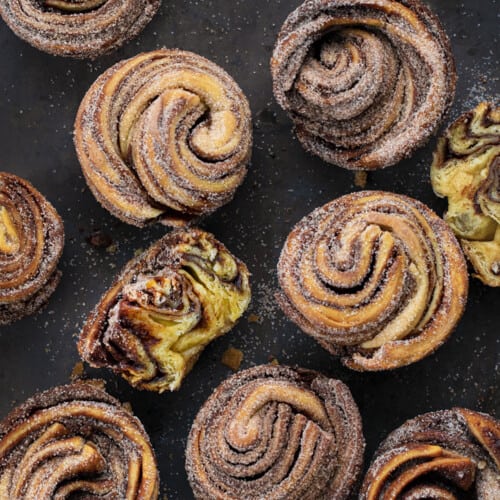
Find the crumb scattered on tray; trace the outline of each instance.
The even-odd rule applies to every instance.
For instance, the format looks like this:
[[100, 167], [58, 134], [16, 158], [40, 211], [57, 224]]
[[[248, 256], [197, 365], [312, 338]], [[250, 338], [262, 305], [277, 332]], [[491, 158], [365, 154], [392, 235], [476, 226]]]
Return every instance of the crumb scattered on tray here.
[[248, 322], [251, 323], [260, 323], [261, 321], [261, 317], [253, 313], [248, 316]]
[[73, 368], [70, 377], [70, 381], [74, 382], [78, 380], [83, 377], [84, 371], [84, 367], [83, 362], [80, 361], [75, 364]]
[[367, 184], [368, 174], [366, 171], [356, 171], [355, 176], [354, 183], [356, 187], [362, 188], [366, 188]]
[[237, 371], [240, 367], [241, 363], [243, 359], [243, 353], [241, 350], [231, 347], [223, 353], [221, 360], [222, 364], [228, 367], [234, 371]]
[[110, 235], [105, 233], [99, 230], [90, 234], [86, 239], [89, 244], [97, 248], [108, 248], [113, 245], [113, 241]]

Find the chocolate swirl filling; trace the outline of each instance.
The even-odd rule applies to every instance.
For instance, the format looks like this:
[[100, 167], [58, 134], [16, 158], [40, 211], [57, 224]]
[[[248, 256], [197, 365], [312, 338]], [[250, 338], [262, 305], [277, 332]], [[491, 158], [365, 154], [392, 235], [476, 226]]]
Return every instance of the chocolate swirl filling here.
[[158, 496], [159, 480], [155, 457], [148, 438], [140, 421], [122, 407], [120, 402], [108, 395], [95, 380], [57, 387], [36, 395], [14, 410], [0, 424], [0, 498], [5, 499], [28, 500], [46, 500], [80, 498], [143, 500], [156, 500]]
[[288, 16], [279, 34], [271, 62], [274, 94], [279, 104], [293, 120], [298, 138], [306, 149], [329, 163], [356, 170], [371, 170], [389, 166], [412, 154], [415, 149], [424, 144], [442, 120], [453, 99], [456, 79], [454, 64], [449, 41], [437, 17], [419, 0], [380, 0], [376, 2], [361, 0], [311, 0], [305, 2]]
[[315, 210], [296, 225], [286, 240], [278, 265], [278, 276], [281, 290], [277, 295], [278, 302], [289, 318], [333, 354], [341, 356], [348, 367], [358, 370], [380, 370], [396, 368], [418, 361], [432, 352], [446, 340], [463, 313], [467, 296], [468, 279], [465, 261], [459, 245], [449, 227], [422, 203], [404, 196], [378, 191], [364, 191], [344, 196]]
[[92, 86], [81, 103], [75, 124], [75, 144], [84, 175], [89, 186], [99, 202], [115, 216], [126, 222], [139, 226], [158, 221], [171, 226], [182, 226], [200, 216], [209, 214], [232, 199], [236, 190], [245, 177], [251, 152], [252, 134], [250, 109], [246, 98], [234, 80], [218, 66], [204, 58], [189, 52], [165, 49], [142, 54], [117, 64], [104, 73]]
[[362, 467], [364, 444], [360, 415], [348, 388], [340, 381], [327, 378], [315, 372], [299, 369], [264, 365], [240, 372], [222, 383], [209, 398], [197, 415], [189, 436], [186, 454], [186, 465], [188, 476], [196, 498], [205, 499], [297, 499], [312, 500], [327, 499], [344, 500], [351, 494]]
[[427, 499], [456, 500], [468, 498], [473, 499], [492, 500], [500, 497], [500, 423], [489, 415], [461, 408], [455, 408], [421, 415], [407, 422], [390, 434], [377, 451], [365, 478], [359, 496], [360, 500], [386, 500], [399, 498], [407, 500]]
[[114, 50], [139, 34], [150, 21], [160, 6], [161, 0], [3, 0], [0, 4], [0, 15], [16, 35], [38, 49], [57, 56], [92, 59]]
[[8, 324], [36, 311], [45, 304], [59, 283], [61, 274], [56, 268], [63, 249], [64, 241], [64, 230], [62, 221], [54, 208], [30, 183], [10, 173], [0, 172], [0, 325]]
[[448, 198], [448, 208], [444, 217], [460, 240], [463, 249], [473, 266], [477, 277], [487, 285], [496, 287], [500, 286], [500, 108], [490, 103], [483, 102], [474, 109], [465, 113], [452, 123], [438, 143], [431, 169], [431, 181], [436, 195]]

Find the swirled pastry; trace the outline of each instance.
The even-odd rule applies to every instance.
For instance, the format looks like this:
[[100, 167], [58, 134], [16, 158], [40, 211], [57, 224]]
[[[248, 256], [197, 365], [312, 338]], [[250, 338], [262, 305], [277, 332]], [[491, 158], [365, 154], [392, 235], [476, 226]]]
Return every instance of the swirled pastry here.
[[252, 132], [250, 109], [246, 98], [234, 80], [221, 68], [204, 58], [189, 52], [165, 49], [142, 54], [116, 64], [96, 80], [81, 103], [75, 124], [75, 145], [85, 178], [94, 195], [103, 206], [123, 221], [139, 226], [155, 221], [174, 226], [184, 225], [192, 219], [212, 212], [230, 200], [245, 177], [251, 152]]
[[333, 354], [342, 356], [345, 365], [356, 370], [384, 370], [404, 366], [419, 360], [431, 353], [447, 339], [463, 313], [468, 292], [468, 277], [465, 261], [459, 245], [448, 225], [422, 203], [409, 197], [378, 191], [363, 191], [341, 197], [312, 212], [295, 226], [287, 239], [278, 264], [278, 275], [281, 291], [277, 295], [278, 303], [291, 320]]
[[453, 123], [439, 140], [431, 169], [431, 178], [433, 189], [437, 195], [448, 199], [448, 209], [445, 215], [445, 219], [459, 238], [465, 252], [472, 264], [479, 279], [489, 286], [500, 287], [500, 108], [485, 102], [478, 105], [475, 109], [464, 114]]
[[96, 382], [80, 382], [57, 387], [36, 395], [12, 411], [0, 424], [0, 498], [16, 500], [95, 499], [154, 500], [158, 498], [159, 480], [154, 453], [141, 423], [115, 399], [107, 394]]
[[285, 22], [278, 37], [271, 63], [274, 94], [281, 107], [289, 114], [295, 125], [297, 137], [306, 149], [329, 163], [356, 170], [373, 170], [395, 164], [426, 142], [443, 118], [454, 97], [456, 75], [449, 41], [437, 17], [419, 0], [329, 0], [308, 0], [292, 12]]
[[45, 304], [59, 283], [61, 274], [56, 268], [64, 246], [64, 230], [62, 221], [55, 209], [30, 183], [10, 173], [0, 172], [0, 325], [8, 324], [36, 311]]
[[1, 0], [0, 5], [0, 15], [16, 35], [38, 49], [54, 55], [78, 58], [94, 58], [116, 49], [140, 33], [152, 18], [160, 6], [161, 0]]
[[218, 499], [233, 500], [267, 499], [340, 500], [349, 498], [362, 467], [364, 447], [361, 419], [356, 405], [348, 388], [340, 381], [327, 378], [316, 372], [279, 366], [265, 365], [242, 371], [222, 383], [207, 400], [195, 419], [188, 440], [186, 455], [186, 467], [195, 498], [206, 500]]
[[78, 347], [82, 358], [95, 367], [109, 367], [136, 387], [160, 392], [177, 389], [208, 343], [229, 331], [247, 308], [250, 300], [249, 274], [247, 268], [210, 234], [195, 228], [187, 230], [178, 230], [166, 235], [139, 257], [129, 262], [87, 321], [81, 334]]
[[428, 499], [457, 500], [463, 498], [476, 498], [480, 500], [494, 500], [500, 498], [500, 423], [488, 415], [461, 408], [439, 411], [418, 416], [391, 433], [378, 449], [366, 476], [359, 496], [360, 500], [378, 500], [401, 499], [409, 500]]

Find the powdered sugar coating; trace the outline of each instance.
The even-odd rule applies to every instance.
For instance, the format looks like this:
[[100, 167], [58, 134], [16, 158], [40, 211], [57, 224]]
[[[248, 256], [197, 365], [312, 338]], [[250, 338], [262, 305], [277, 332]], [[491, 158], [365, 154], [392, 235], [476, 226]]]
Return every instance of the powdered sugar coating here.
[[54, 55], [81, 58], [94, 58], [114, 50], [140, 33], [153, 17], [161, 4], [161, 0], [107, 0], [79, 2], [68, 0], [5, 0], [0, 3], [0, 14], [12, 30], [21, 38], [40, 50]]
[[186, 453], [186, 467], [195, 498], [208, 500], [222, 498], [229, 500], [248, 499], [319, 499], [342, 500], [351, 495], [362, 466], [364, 443], [359, 412], [348, 388], [340, 381], [327, 378], [316, 372], [273, 365], [263, 365], [240, 372], [223, 382], [208, 399], [196, 417], [189, 436]]
[[60, 279], [61, 273], [56, 269], [64, 244], [64, 230], [62, 221], [54, 208], [30, 183], [10, 173], [0, 172], [0, 325], [10, 323], [39, 309], [48, 299], [55, 289]]
[[89, 498], [144, 500], [158, 499], [159, 480], [155, 457], [148, 438], [139, 420], [121, 406], [120, 402], [107, 394], [99, 381], [88, 381], [57, 387], [36, 395], [12, 411], [0, 424], [0, 498], [49, 500], [55, 498]]
[[281, 107], [288, 112], [295, 124], [297, 136], [306, 149], [326, 161], [349, 169], [370, 170], [387, 167], [408, 156], [426, 141], [442, 120], [454, 97], [456, 74], [449, 41], [437, 17], [419, 0], [405, 0], [397, 2], [392, 0], [308, 0], [288, 16], [278, 37], [271, 62], [274, 94]]
[[163, 49], [139, 55], [116, 64], [97, 79], [81, 103], [75, 123], [75, 144], [84, 175], [91, 190], [102, 205], [123, 221], [139, 226], [158, 221], [171, 226], [181, 226], [202, 215], [209, 214], [232, 199], [237, 188], [245, 177], [251, 152], [252, 138], [251, 116], [248, 101], [236, 83], [222, 68], [202, 57], [190, 52]]
[[[380, 499], [397, 489], [406, 494], [405, 498], [461, 498], [466, 490], [473, 497], [482, 500], [494, 500], [500, 496], [500, 423], [491, 416], [462, 408], [426, 413], [408, 421], [390, 434], [377, 450], [364, 480], [360, 493], [360, 500], [375, 500]], [[428, 494], [436, 491], [441, 494], [436, 495]]]
[[420, 202], [405, 196], [377, 191], [361, 191], [340, 198], [314, 211], [297, 224], [288, 237], [279, 259], [278, 274], [281, 291], [277, 296], [278, 302], [287, 315], [331, 353], [343, 356], [344, 365], [357, 370], [379, 370], [396, 368], [418, 361], [435, 350], [448, 338], [463, 312], [467, 296], [468, 280], [465, 261], [458, 242], [449, 228], [436, 214]]

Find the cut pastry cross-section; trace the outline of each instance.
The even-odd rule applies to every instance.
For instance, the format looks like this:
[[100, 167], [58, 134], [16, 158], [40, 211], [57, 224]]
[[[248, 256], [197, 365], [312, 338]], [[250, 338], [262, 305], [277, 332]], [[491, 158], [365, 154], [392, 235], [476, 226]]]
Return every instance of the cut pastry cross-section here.
[[106, 366], [120, 374], [135, 387], [161, 392], [177, 389], [208, 343], [229, 331], [247, 308], [250, 300], [249, 274], [247, 268], [210, 234], [197, 229], [175, 230], [161, 239], [142, 255], [128, 264], [110, 289], [103, 297], [84, 327], [79, 340], [79, 351], [84, 360], [97, 367]]
[[500, 108], [485, 102], [478, 105], [475, 109], [464, 114], [451, 125], [439, 141], [431, 169], [431, 178], [433, 189], [437, 195], [448, 199], [448, 208], [444, 217], [460, 240], [462, 247], [473, 266], [477, 277], [488, 286], [500, 287]]

